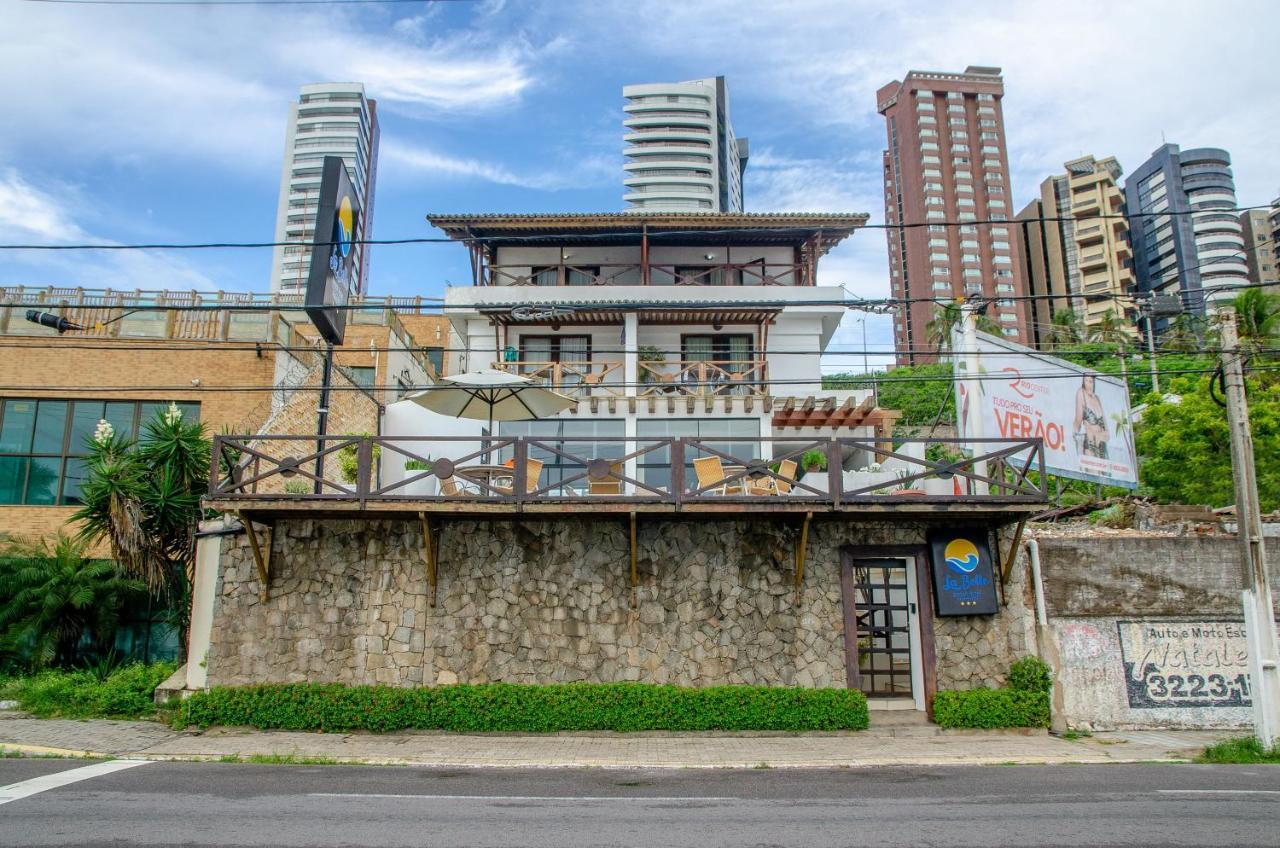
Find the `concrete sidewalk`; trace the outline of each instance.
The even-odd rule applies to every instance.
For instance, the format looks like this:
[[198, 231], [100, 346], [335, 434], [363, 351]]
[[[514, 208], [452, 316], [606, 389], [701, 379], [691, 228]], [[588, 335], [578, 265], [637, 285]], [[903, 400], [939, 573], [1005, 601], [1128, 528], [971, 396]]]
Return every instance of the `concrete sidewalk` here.
[[882, 725], [860, 733], [758, 734], [599, 733], [548, 735], [467, 735], [421, 732], [383, 734], [278, 732], [216, 727], [202, 733], [174, 731], [154, 722], [42, 720], [15, 713], [0, 713], [0, 748], [25, 754], [193, 760], [263, 757], [328, 760], [350, 763], [488, 767], [650, 767], [658, 768], [849, 767], [908, 765], [1117, 763], [1154, 761], [1177, 762], [1192, 759], [1204, 746], [1239, 733], [1190, 731], [1142, 731], [1103, 733], [1074, 740], [1059, 739], [1041, 731], [944, 731], [930, 725]]

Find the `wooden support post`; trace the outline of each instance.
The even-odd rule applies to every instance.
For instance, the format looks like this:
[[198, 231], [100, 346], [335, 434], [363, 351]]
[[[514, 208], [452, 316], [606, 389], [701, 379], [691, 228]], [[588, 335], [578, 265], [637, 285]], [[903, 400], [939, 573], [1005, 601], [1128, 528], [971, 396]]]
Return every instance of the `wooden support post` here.
[[1025, 517], [1020, 519], [1016, 527], [1012, 542], [1004, 559], [1002, 569], [1002, 584], [1007, 584], [1011, 574], [1013, 564], [1016, 559], [1019, 545], [1021, 540], [1027, 519]]
[[632, 600], [632, 609], [638, 609], [638, 559], [637, 528], [637, 516], [636, 512], [630, 512], [629, 519], [630, 561], [630, 573]]
[[264, 602], [268, 600], [269, 594], [270, 572], [270, 553], [271, 547], [270, 542], [264, 550], [258, 538], [252, 522], [241, 513], [236, 513], [249, 538], [251, 549], [257, 569], [260, 581], [260, 599]]
[[796, 553], [795, 574], [795, 587], [798, 599], [802, 588], [804, 573], [804, 565], [808, 539], [810, 523], [813, 516], [813, 512], [806, 512], [802, 523], [799, 541]]
[[436, 536], [432, 534], [429, 518], [425, 512], [418, 512], [424, 537], [422, 553], [425, 563], [429, 590], [428, 595], [429, 606], [435, 607], [437, 598], [438, 560], [438, 527]]

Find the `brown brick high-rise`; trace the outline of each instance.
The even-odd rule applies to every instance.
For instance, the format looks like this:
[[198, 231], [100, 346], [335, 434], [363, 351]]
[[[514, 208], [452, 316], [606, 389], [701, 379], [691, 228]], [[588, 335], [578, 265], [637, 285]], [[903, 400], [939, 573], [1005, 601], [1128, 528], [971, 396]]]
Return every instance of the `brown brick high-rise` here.
[[1026, 303], [1017, 299], [1026, 293], [1015, 252], [1013, 212], [1002, 110], [1003, 83], [999, 68], [970, 66], [962, 73], [909, 71], [904, 80], [892, 82], [877, 91], [877, 109], [886, 119], [888, 145], [883, 160], [892, 295], [913, 301], [895, 316], [895, 342], [898, 364], [907, 365], [936, 360], [936, 340], [929, 340], [928, 326], [942, 302], [981, 295], [994, 303], [987, 313], [1009, 341], [1029, 343]]

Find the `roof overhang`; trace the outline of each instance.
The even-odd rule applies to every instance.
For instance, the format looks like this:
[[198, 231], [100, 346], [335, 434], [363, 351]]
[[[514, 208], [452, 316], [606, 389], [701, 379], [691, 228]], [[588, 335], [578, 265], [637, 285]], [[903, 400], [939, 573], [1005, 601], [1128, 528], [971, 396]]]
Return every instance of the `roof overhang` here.
[[428, 214], [427, 221], [451, 238], [460, 241], [482, 240], [488, 245], [496, 247], [519, 244], [588, 244], [617, 245], [638, 244], [645, 235], [653, 245], [739, 245], [815, 247], [820, 257], [867, 223], [869, 216], [864, 213], [831, 214], [819, 213], [714, 213], [634, 212], [611, 213], [493, 214]]

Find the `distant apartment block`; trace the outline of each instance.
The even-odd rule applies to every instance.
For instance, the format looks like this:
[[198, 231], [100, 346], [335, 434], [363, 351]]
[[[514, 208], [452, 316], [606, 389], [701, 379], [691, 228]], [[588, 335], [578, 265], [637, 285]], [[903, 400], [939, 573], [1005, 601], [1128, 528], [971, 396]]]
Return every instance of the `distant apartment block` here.
[[1073, 310], [1089, 330], [1098, 326], [1110, 311], [1135, 332], [1136, 307], [1127, 298], [1135, 286], [1128, 224], [1124, 217], [1124, 193], [1118, 182], [1123, 170], [1112, 156], [1098, 161], [1091, 155], [1065, 162], [1065, 172], [1045, 179], [1040, 185], [1040, 196], [1018, 212], [1017, 223], [1022, 267], [1031, 296], [1032, 338], [1035, 346], [1041, 347], [1056, 311]]
[[625, 109], [625, 200], [632, 210], [668, 211], [743, 212], [743, 176], [748, 158], [748, 139], [735, 137], [730, 116], [728, 91], [723, 76], [692, 81], [624, 86]]
[[1026, 304], [1018, 299], [1026, 293], [1021, 269], [1015, 260], [1009, 172], [1002, 112], [1003, 82], [999, 68], [972, 66], [960, 73], [910, 71], [902, 81], [894, 81], [877, 91], [877, 110], [885, 116], [888, 145], [883, 157], [886, 219], [888, 225], [891, 289], [895, 297], [913, 299], [895, 318], [895, 341], [899, 365], [933, 361], [927, 328], [940, 303], [977, 295], [994, 302], [989, 313], [1010, 341], [1030, 343]]
[[271, 292], [282, 294], [303, 294], [305, 290], [319, 197], [322, 164], [325, 156], [341, 156], [346, 166], [348, 176], [361, 201], [362, 214], [358, 220], [356, 238], [356, 276], [352, 294], [366, 293], [369, 268], [369, 246], [359, 242], [371, 237], [379, 139], [379, 127], [375, 100], [367, 99], [362, 83], [322, 83], [302, 86], [299, 101], [291, 105], [288, 119], [274, 242], [290, 244], [274, 248], [271, 275]]
[[[1257, 209], [1241, 212], [1240, 219], [1249, 278], [1252, 282], [1275, 285], [1280, 283], [1280, 247], [1277, 243], [1275, 230], [1280, 229], [1280, 211], [1274, 207], [1270, 210]], [[1276, 221], [1271, 220], [1276, 215]]]
[[[1234, 288], [1248, 283], [1248, 273], [1229, 153], [1222, 149], [1202, 148], [1183, 151], [1175, 144], [1165, 144], [1132, 173], [1125, 184], [1126, 206], [1131, 219], [1135, 274], [1140, 293], [1179, 294], [1186, 310], [1200, 315], [1216, 300], [1231, 299]], [[1156, 319], [1156, 332], [1161, 332], [1170, 319]]]

